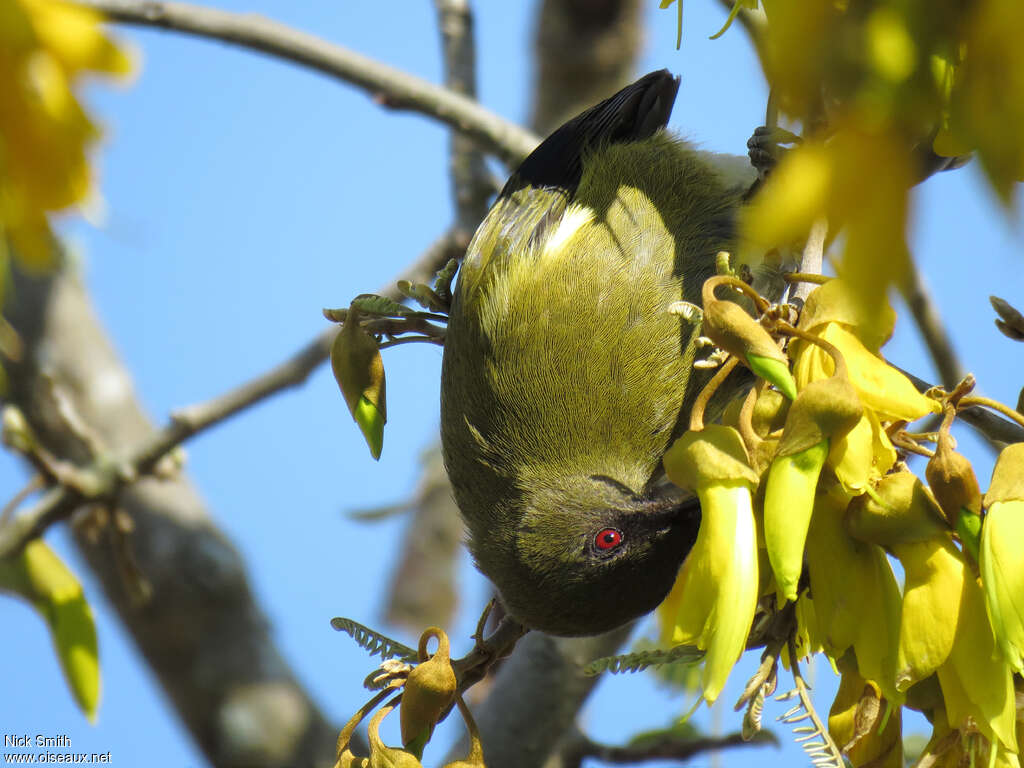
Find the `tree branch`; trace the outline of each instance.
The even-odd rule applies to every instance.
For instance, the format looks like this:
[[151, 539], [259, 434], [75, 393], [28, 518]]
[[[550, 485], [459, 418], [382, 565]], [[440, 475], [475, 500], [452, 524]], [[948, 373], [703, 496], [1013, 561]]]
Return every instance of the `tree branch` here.
[[[327, 358], [336, 329], [332, 327], [325, 330], [286, 360], [236, 388], [205, 402], [186, 407], [173, 414], [169, 423], [161, 430], [149, 432], [141, 442], [121, 456], [89, 455], [81, 462], [81, 471], [89, 480], [88, 488], [61, 482], [49, 489], [35, 505], [0, 528], [0, 559], [18, 554], [27, 542], [40, 535], [53, 523], [67, 518], [86, 501], [112, 500], [126, 485], [152, 472], [159, 461], [179, 444], [272, 395], [303, 383], [314, 369]], [[453, 233], [449, 232], [436, 241], [422, 256], [382, 290], [381, 294], [398, 301], [405, 297], [394, 287], [398, 280], [425, 281], [450, 259], [461, 253]], [[112, 464], [118, 471], [111, 471]]]
[[646, 739], [640, 743], [618, 746], [605, 744], [594, 741], [578, 730], [564, 746], [561, 768], [580, 768], [585, 758], [589, 758], [612, 764], [635, 764], [656, 760], [674, 760], [685, 761], [704, 753], [734, 747], [744, 747], [771, 745], [779, 746], [776, 737], [768, 731], [760, 731], [751, 739], [745, 739], [739, 732], [723, 736], [696, 737], [687, 739], [668, 734], [658, 738]]
[[[494, 187], [489, 178], [482, 153], [478, 150], [474, 142], [465, 136], [456, 133], [451, 136], [449, 161], [455, 210], [455, 236], [464, 240], [466, 246], [488, 209], [488, 199]], [[445, 85], [452, 91], [476, 99], [476, 58], [472, 11], [468, 0], [435, 0], [442, 43]]]
[[[158, 598], [140, 606], [126, 587], [110, 537], [93, 538], [73, 527], [76, 543], [194, 741], [212, 764], [222, 768], [274, 768], [281, 765], [332, 766], [337, 729], [321, 715], [275, 646], [267, 619], [255, 602], [240, 555], [210, 518], [194, 487], [181, 475], [171, 479], [143, 478], [120, 491], [118, 506], [132, 519], [131, 547], [143, 576]], [[14, 300], [5, 303], [4, 312], [26, 345], [22, 361], [5, 366], [9, 382], [5, 400], [18, 406], [41, 444], [60, 460], [86, 467], [95, 449], [72, 431], [50, 395], [47, 380], [62, 390], [76, 413], [105, 447], [145, 445], [153, 429], [134, 398], [130, 381], [97, 321], [80, 282], [69, 273], [32, 278], [15, 273]], [[70, 505], [76, 494], [60, 485], [43, 496], [60, 496]]]
[[303, 65], [361, 88], [385, 106], [413, 111], [442, 121], [475, 140], [509, 164], [514, 164], [527, 155], [540, 142], [536, 136], [486, 109], [471, 99], [317, 37], [255, 14], [234, 13], [186, 3], [139, 0], [75, 0], [79, 4], [101, 12], [114, 22], [163, 28], [218, 40]]
[[906, 280], [900, 286], [901, 293], [923, 338], [938, 372], [941, 383], [947, 389], [954, 387], [965, 375], [964, 369], [953, 347], [952, 342], [942, 323], [940, 314], [928, 290], [920, 270], [910, 267]]

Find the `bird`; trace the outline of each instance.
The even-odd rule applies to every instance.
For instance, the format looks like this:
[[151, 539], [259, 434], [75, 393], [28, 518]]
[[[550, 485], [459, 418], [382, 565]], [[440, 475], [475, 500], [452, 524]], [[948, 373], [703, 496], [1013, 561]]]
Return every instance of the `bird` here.
[[680, 300], [699, 305], [702, 282], [716, 272], [716, 254], [735, 245], [735, 217], [754, 170], [730, 156], [717, 163], [665, 129], [679, 88], [679, 79], [664, 69], [648, 74], [554, 130], [514, 171], [471, 240], [453, 290], [442, 361], [441, 434], [444, 461], [475, 565], [495, 586], [507, 613], [527, 627], [558, 636], [594, 635], [609, 631], [653, 610], [664, 599], [696, 537], [701, 518], [697, 500], [665, 482], [663, 454], [685, 428], [689, 407], [708, 374], [694, 368], [700, 321], [668, 311]]

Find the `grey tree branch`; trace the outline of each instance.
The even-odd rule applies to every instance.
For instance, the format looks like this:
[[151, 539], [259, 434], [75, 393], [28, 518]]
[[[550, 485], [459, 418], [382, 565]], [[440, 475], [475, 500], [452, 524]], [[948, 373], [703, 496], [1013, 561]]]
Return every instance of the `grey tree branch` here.
[[[455, 232], [468, 246], [469, 240], [488, 210], [488, 199], [492, 188], [482, 154], [470, 138], [453, 132], [450, 145], [450, 166], [455, 212]], [[442, 43], [445, 85], [452, 91], [476, 99], [476, 58], [472, 11], [469, 0], [435, 0]]]
[[[823, 269], [823, 253], [828, 230], [828, 224], [826, 218], [818, 218], [812, 225], [803, 249], [799, 271], [802, 273], [820, 275]], [[791, 299], [799, 302], [798, 306], [802, 306], [810, 293], [816, 286], [808, 282], [796, 283]]]
[[[81, 462], [83, 472], [90, 480], [88, 490], [79, 485], [60, 483], [49, 489], [35, 505], [0, 528], [0, 558], [17, 554], [29, 540], [38, 536], [55, 522], [66, 519], [85, 502], [95, 500], [111, 500], [128, 484], [150, 473], [165, 455], [184, 441], [274, 394], [303, 383], [315, 368], [326, 359], [336, 330], [329, 327], [286, 360], [234, 389], [208, 401], [180, 409], [163, 429], [149, 432], [137, 445], [121, 455], [95, 456], [90, 450]], [[381, 294], [398, 301], [404, 298], [394, 286], [401, 279], [417, 282], [425, 281], [447, 261], [461, 253], [454, 232], [445, 234], [399, 276], [381, 290]], [[112, 463], [118, 471], [110, 472]]]
[[642, 20], [643, 3], [638, 0], [544, 0], [536, 20], [534, 49], [536, 57], [534, 97], [531, 126], [544, 136], [567, 119], [610, 95], [633, 79], [643, 39]]
[[953, 347], [952, 342], [942, 323], [941, 316], [933, 300], [922, 275], [919, 270], [911, 266], [906, 279], [900, 286], [901, 293], [923, 338], [938, 372], [941, 383], [945, 388], [950, 389], [963, 379], [965, 371]]
[[509, 164], [522, 160], [537, 144], [538, 138], [514, 123], [505, 120], [467, 97], [317, 37], [255, 14], [240, 14], [181, 2], [154, 2], [146, 0], [75, 0], [78, 4], [100, 11], [113, 21], [129, 24], [158, 27], [218, 40], [261, 52], [311, 68], [361, 88], [388, 107], [413, 111], [442, 121], [474, 140]]
[[634, 765], [653, 760], [671, 760], [686, 761], [698, 755], [732, 747], [763, 746], [767, 744], [777, 745], [777, 740], [771, 732], [761, 731], [752, 739], [745, 739], [741, 733], [735, 733], [724, 736], [696, 737], [689, 739], [667, 736], [629, 745], [609, 745], [594, 741], [578, 731], [567, 741], [563, 751], [563, 761], [560, 768], [580, 768], [586, 758], [616, 765], [627, 764]]
[[[282, 765], [331, 766], [337, 731], [317, 709], [274, 644], [266, 617], [255, 603], [240, 555], [210, 518], [199, 495], [184, 476], [166, 480], [145, 477], [121, 490], [117, 504], [135, 523], [130, 544], [143, 576], [159, 599], [140, 605], [125, 586], [110, 537], [93, 538], [73, 527], [77, 545], [201, 751], [218, 768], [277, 768]], [[49, 380], [66, 395], [76, 413], [106, 447], [145, 445], [154, 431], [134, 397], [128, 373], [117, 358], [95, 316], [79, 280], [65, 271], [50, 276], [31, 278], [16, 274], [13, 299], [5, 303], [4, 313], [26, 345], [22, 361], [5, 366], [10, 384], [4, 399], [20, 408], [41, 444], [57, 458], [85, 467], [95, 450], [69, 428], [49, 392]], [[48, 492], [69, 500], [75, 497], [63, 485]]]

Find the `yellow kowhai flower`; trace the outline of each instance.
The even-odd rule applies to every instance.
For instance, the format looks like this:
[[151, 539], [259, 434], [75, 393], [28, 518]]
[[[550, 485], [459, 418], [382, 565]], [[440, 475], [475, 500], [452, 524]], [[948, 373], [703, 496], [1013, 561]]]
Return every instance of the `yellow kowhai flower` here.
[[987, 511], [982, 528], [979, 561], [988, 615], [1003, 657], [1018, 674], [1024, 675], [1024, 562], [1020, 550], [1020, 542], [1024, 541], [1024, 443], [1014, 443], [1003, 449], [997, 460], [990, 486], [984, 500]]
[[674, 644], [692, 643], [706, 652], [701, 681], [703, 699], [712, 704], [720, 693], [733, 666], [744, 650], [756, 607], [759, 587], [757, 538], [752, 503], [752, 492], [757, 483], [757, 476], [751, 469], [740, 435], [734, 428], [709, 424], [704, 430], [687, 432], [676, 441], [664, 457], [664, 464], [669, 478], [682, 488], [696, 492], [701, 502], [702, 519], [695, 545], [685, 560], [675, 584], [658, 610], [664, 641]]
[[777, 585], [780, 604], [786, 600], [795, 601], [803, 564], [804, 544], [815, 501], [819, 477], [833, 442], [841, 439], [857, 424], [863, 413], [863, 408], [848, 378], [845, 363], [835, 348], [825, 344], [830, 354], [837, 355], [836, 370], [832, 376], [811, 382], [801, 390], [789, 410], [776, 453], [767, 472], [764, 497], [764, 530], [765, 544]]
[[[900, 705], [905, 697], [895, 688], [901, 598], [897, 582], [884, 551], [876, 545], [852, 538], [846, 530], [844, 517], [851, 497], [837, 484], [831, 483], [826, 491], [817, 496], [808, 532], [805, 558], [810, 582], [810, 591], [815, 601], [815, 637], [831, 659], [838, 660], [852, 647], [856, 657], [858, 675], [877, 687], [889, 702]], [[799, 603], [807, 599], [807, 595], [801, 595]]]
[[847, 527], [855, 537], [884, 546], [900, 560], [906, 573], [899, 629], [896, 686], [900, 692], [936, 673], [951, 726], [964, 732], [975, 730], [1014, 753], [1016, 749], [1014, 694], [1010, 666], [998, 655], [995, 638], [986, 616], [984, 594], [963, 553], [952, 542], [948, 525], [934, 501], [913, 474], [904, 471], [886, 476], [868, 493], [857, 498], [847, 513]]
[[[832, 280], [811, 293], [800, 322], [800, 329], [832, 345], [841, 352], [846, 363], [850, 380], [864, 408], [863, 416], [854, 428], [831, 443], [827, 462], [847, 490], [853, 493], [863, 493], [871, 478], [881, 477], [895, 464], [896, 453], [885, 431], [883, 422], [913, 421], [929, 413], [939, 413], [939, 403], [920, 394], [908, 379], [879, 356], [876, 352], [888, 335], [894, 315], [888, 306], [883, 320], [859, 326], [858, 304], [840, 280]], [[796, 339], [791, 346], [797, 389], [801, 391], [812, 383], [834, 375], [835, 365], [831, 355], [817, 345]]]
[[71, 87], [83, 73], [94, 72], [123, 76], [132, 70], [128, 57], [103, 34], [97, 12], [53, 0], [0, 0], [0, 235], [10, 239], [17, 255], [25, 264], [42, 268], [51, 262], [51, 236], [46, 216], [84, 201], [92, 189], [86, 151], [100, 133], [76, 99]]
[[897, 707], [886, 715], [885, 709], [889, 705], [877, 686], [860, 675], [856, 665], [845, 659], [838, 664], [842, 674], [840, 684], [829, 714], [828, 725], [829, 732], [836, 744], [840, 746], [854, 766], [872, 765], [876, 768], [902, 768], [904, 764], [901, 734], [902, 709]]

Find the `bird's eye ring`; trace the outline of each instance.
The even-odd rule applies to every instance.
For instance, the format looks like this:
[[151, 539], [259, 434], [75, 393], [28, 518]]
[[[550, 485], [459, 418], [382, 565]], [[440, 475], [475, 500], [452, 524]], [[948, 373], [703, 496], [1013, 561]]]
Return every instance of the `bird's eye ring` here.
[[596, 534], [594, 541], [595, 546], [600, 550], [609, 551], [614, 549], [621, 545], [623, 538], [622, 534], [619, 530], [609, 527], [603, 529]]

